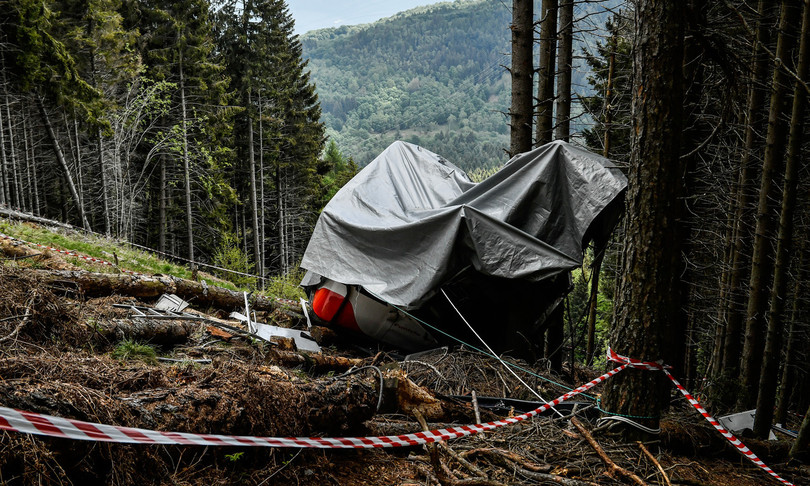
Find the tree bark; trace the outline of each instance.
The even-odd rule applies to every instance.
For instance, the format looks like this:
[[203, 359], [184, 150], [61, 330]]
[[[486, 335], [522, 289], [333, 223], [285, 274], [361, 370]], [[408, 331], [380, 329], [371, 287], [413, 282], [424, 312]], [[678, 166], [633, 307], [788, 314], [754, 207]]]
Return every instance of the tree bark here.
[[65, 179], [79, 213], [79, 217], [85, 230], [90, 231], [90, 226], [85, 214], [81, 201], [76, 189], [62, 150], [52, 126], [42, 99], [37, 96], [37, 103], [42, 119], [44, 123], [58, 162], [65, 174]]
[[[795, 210], [799, 175], [802, 163], [801, 149], [804, 125], [803, 121], [806, 107], [806, 92], [800, 82], [796, 80], [793, 91], [793, 100], [783, 193], [777, 242], [776, 257], [768, 316], [768, 324], [757, 399], [757, 411], [753, 430], [756, 437], [765, 440], [768, 436], [771, 428], [774, 410], [778, 371], [781, 360], [781, 348], [783, 319], [792, 250], [794, 227], [793, 223]], [[810, 8], [805, 0], [799, 52], [799, 61], [796, 73], [802, 79], [806, 79], [808, 74], [810, 31]]]
[[[636, 31], [634, 43], [633, 133], [628, 195], [627, 236], [622, 276], [617, 295], [617, 313], [611, 335], [612, 346], [619, 354], [646, 361], [663, 360], [668, 363], [678, 363], [684, 326], [679, 317], [680, 290], [679, 277], [683, 267], [677, 213], [673, 216], [673, 209], [682, 204], [683, 184], [683, 164], [680, 158], [680, 135], [682, 126], [684, 19], [683, 5], [678, 1], [639, 0], [636, 4]], [[628, 369], [608, 381], [603, 398], [605, 408], [611, 412], [646, 417], [638, 420], [649, 427], [657, 427], [661, 409], [667, 403], [669, 386], [663, 374], [644, 370]], [[630, 439], [637, 431], [627, 429], [626, 434]]]
[[551, 142], [553, 137], [554, 82], [556, 71], [556, 47], [558, 4], [558, 0], [543, 0], [541, 9], [541, 26], [539, 44], [538, 73], [538, 89], [537, 93], [538, 105], [536, 124], [536, 138], [535, 147]]
[[[737, 405], [743, 409], [748, 409], [756, 405], [764, 346], [765, 316], [768, 304], [768, 289], [773, 275], [774, 257], [771, 250], [774, 224], [777, 210], [772, 202], [776, 200], [776, 181], [784, 169], [782, 157], [785, 148], [786, 126], [782, 119], [785, 109], [788, 76], [778, 65], [774, 70], [773, 75], [765, 153], [762, 169], [761, 181], [749, 287], [750, 291], [746, 316], [745, 338], [741, 366], [741, 391]], [[783, 1], [776, 55], [779, 59], [791, 59], [791, 51], [795, 43], [795, 35], [798, 24], [795, 20], [800, 13], [795, 1]]]
[[555, 139], [569, 141], [570, 135], [571, 103], [571, 94], [573, 51], [574, 0], [562, 0], [559, 7], [559, 20], [560, 38], [558, 54], [558, 64], [556, 117], [557, 121]]
[[532, 124], [533, 102], [532, 92], [533, 82], [533, 0], [513, 0], [512, 11], [513, 16], [510, 28], [512, 32], [511, 86], [510, 131], [510, 157], [532, 150]]

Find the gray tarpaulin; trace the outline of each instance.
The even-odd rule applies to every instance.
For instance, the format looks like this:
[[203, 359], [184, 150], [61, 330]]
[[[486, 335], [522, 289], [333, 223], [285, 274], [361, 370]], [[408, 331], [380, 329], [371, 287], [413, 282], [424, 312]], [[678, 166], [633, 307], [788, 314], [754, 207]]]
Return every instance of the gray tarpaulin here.
[[420, 306], [446, 281], [463, 269], [472, 266], [481, 274], [536, 282], [582, 265], [583, 246], [593, 237], [606, 237], [622, 209], [620, 204], [612, 204], [626, 187], [626, 179], [611, 161], [559, 140], [515, 157], [499, 171], [481, 183], [472, 183], [464, 172], [436, 154], [410, 143], [396, 141], [344, 186], [323, 210], [303, 258], [302, 267], [309, 271], [302, 284], [308, 286], [317, 284], [321, 276], [346, 284], [354, 284], [392, 304], [412, 308]]

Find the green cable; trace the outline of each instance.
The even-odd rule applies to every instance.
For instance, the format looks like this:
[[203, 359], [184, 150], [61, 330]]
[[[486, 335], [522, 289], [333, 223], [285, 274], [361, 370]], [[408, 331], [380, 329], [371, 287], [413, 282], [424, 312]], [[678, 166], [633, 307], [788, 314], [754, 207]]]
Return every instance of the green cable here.
[[[514, 363], [500, 359], [500, 358], [478, 348], [430, 324], [400, 308], [395, 305], [390, 304], [396, 309], [411, 318], [433, 330], [434, 330], [484, 355], [492, 358], [501, 360], [505, 364], [513, 368], [524, 372], [530, 375], [555, 385], [561, 388], [572, 392], [575, 389], [559, 383], [535, 373]], [[579, 394], [594, 401], [598, 398], [584, 393]]]
[[603, 413], [614, 416], [618, 416], [633, 419], [656, 419], [654, 420], [660, 419], [660, 415], [658, 416], [641, 416], [622, 414], [608, 411], [601, 408], [601, 398], [597, 397], [596, 400], [596, 409]]

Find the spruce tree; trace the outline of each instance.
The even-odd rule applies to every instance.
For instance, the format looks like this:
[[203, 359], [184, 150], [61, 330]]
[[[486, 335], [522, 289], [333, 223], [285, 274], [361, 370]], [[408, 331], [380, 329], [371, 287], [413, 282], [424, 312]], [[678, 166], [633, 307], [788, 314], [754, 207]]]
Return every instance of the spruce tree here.
[[[294, 265], [302, 253], [315, 219], [318, 196], [317, 192], [316, 167], [323, 144], [323, 126], [320, 120], [320, 108], [316, 94], [301, 56], [301, 45], [293, 31], [293, 21], [283, 1], [277, 0], [245, 1], [226, 4], [220, 11], [220, 25], [224, 27], [220, 40], [220, 48], [227, 62], [227, 71], [233, 81], [233, 88], [243, 112], [238, 118], [234, 145], [239, 159], [246, 162], [238, 169], [246, 181], [256, 180], [256, 160], [260, 159], [270, 164], [272, 173], [264, 180], [239, 187], [240, 193], [247, 195], [252, 207], [254, 259], [258, 270], [264, 261], [275, 262], [276, 269], [284, 273]], [[259, 254], [257, 236], [266, 221], [256, 221], [267, 212], [262, 207], [269, 201], [258, 201], [258, 183], [271, 187], [269, 199], [275, 219], [270, 237], [275, 240], [277, 255], [272, 259]], [[262, 116], [261, 145], [255, 135], [258, 117]], [[259, 144], [264, 152], [257, 156], [255, 152]]]

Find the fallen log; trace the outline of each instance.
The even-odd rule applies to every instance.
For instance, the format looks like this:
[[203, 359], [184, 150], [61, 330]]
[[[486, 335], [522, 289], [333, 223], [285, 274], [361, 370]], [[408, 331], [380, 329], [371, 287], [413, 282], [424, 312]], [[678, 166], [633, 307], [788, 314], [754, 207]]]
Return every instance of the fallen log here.
[[54, 220], [36, 216], [32, 214], [19, 211], [0, 205], [0, 216], [10, 219], [31, 222], [48, 226], [61, 228], [75, 231], [75, 228], [70, 225]]
[[94, 331], [109, 341], [121, 341], [126, 339], [160, 345], [174, 345], [186, 342], [191, 334], [200, 327], [200, 323], [196, 321], [170, 320], [158, 320], [146, 318], [139, 318], [135, 319], [119, 319], [105, 320], [95, 325]]
[[[74, 282], [86, 297], [100, 297], [112, 295], [124, 295], [146, 300], [155, 300], [165, 293], [177, 295], [190, 303], [202, 308], [213, 307], [225, 310], [231, 310], [244, 307], [244, 297], [243, 293], [207, 284], [205, 281], [198, 282], [167, 275], [157, 275], [153, 276], [98, 273], [82, 271], [47, 270], [31, 269], [31, 274], [45, 282]], [[252, 310], [259, 311], [272, 310], [281, 306], [276, 300], [253, 293], [248, 300]]]
[[362, 359], [346, 358], [346, 357], [312, 353], [301, 353], [271, 348], [269, 354], [271, 359], [278, 364], [288, 367], [296, 367], [300, 366], [308, 370], [319, 372], [338, 370], [345, 370], [363, 365]]

